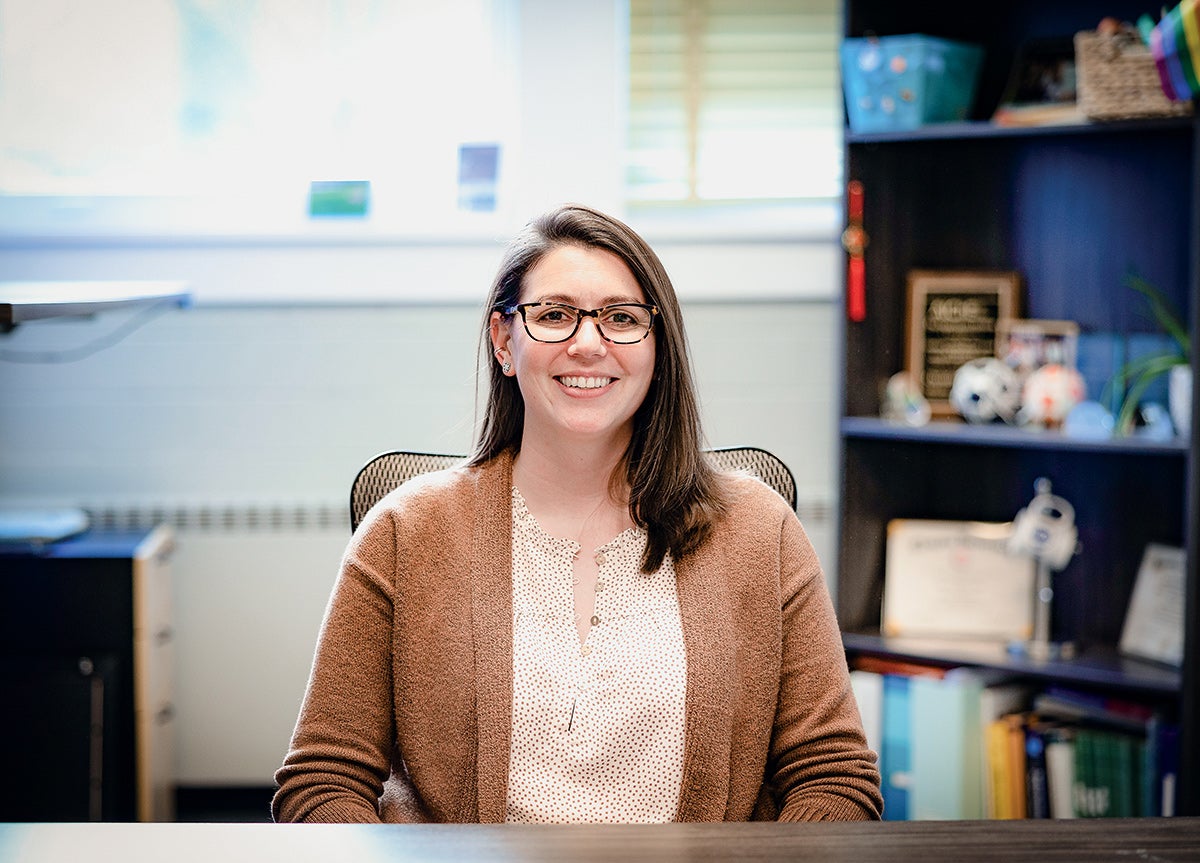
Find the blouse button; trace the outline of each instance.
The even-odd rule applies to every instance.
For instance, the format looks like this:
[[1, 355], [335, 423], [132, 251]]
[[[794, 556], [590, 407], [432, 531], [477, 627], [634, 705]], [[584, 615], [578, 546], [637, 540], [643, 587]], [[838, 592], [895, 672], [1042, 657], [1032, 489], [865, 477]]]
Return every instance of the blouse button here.
[[597, 552], [594, 558], [596, 565], [604, 565], [607, 559], [604, 552]]
[[590, 623], [594, 626], [600, 624], [600, 619], [597, 615], [593, 615], [590, 619]]
[[599, 592], [604, 590], [606, 586], [605, 582], [602, 580], [598, 580], [595, 587], [596, 591]]
[[585, 644], [581, 646], [581, 655], [585, 657], [589, 655], [591, 651], [591, 647]]

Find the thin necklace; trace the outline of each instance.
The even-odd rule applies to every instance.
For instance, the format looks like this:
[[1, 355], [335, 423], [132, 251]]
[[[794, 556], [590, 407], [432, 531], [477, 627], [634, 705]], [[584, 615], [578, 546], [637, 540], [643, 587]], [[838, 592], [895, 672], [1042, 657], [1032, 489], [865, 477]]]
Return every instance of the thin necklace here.
[[575, 539], [575, 543], [577, 547], [575, 554], [577, 557], [582, 549], [582, 538], [588, 524], [604, 504], [607, 497], [607, 492], [583, 521]]

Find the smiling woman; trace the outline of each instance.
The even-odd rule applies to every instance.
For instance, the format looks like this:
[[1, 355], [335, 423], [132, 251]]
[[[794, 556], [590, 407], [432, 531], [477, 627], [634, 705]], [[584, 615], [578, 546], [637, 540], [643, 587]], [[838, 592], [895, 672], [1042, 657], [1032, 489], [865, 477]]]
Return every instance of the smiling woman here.
[[[571, 448], [559, 461], [577, 460], [584, 457], [597, 466], [618, 464], [633, 437], [633, 418], [649, 389], [655, 356], [655, 341], [650, 337], [653, 306], [644, 305], [644, 295], [630, 271], [615, 253], [583, 246], [561, 245], [549, 251], [528, 271], [520, 299], [531, 300], [491, 312], [490, 331], [493, 348], [503, 364], [511, 358], [509, 374], [517, 379], [525, 409], [521, 448], [539, 454], [550, 448]], [[551, 301], [551, 297], [601, 307], [584, 313], [577, 306]], [[511, 310], [518, 310], [525, 325], [517, 327]], [[517, 473], [523, 471], [525, 459], [519, 459]]]
[[871, 819], [880, 815], [879, 774], [865, 740], [820, 562], [791, 506], [758, 479], [718, 471], [703, 455], [698, 406], [676, 290], [654, 251], [626, 225], [593, 209], [570, 204], [532, 221], [510, 244], [488, 295], [481, 336], [488, 373], [486, 414], [472, 455], [463, 466], [424, 475], [389, 493], [367, 513], [351, 540], [326, 613], [312, 674], [273, 805], [275, 819], [301, 821], [428, 821], [620, 822]]

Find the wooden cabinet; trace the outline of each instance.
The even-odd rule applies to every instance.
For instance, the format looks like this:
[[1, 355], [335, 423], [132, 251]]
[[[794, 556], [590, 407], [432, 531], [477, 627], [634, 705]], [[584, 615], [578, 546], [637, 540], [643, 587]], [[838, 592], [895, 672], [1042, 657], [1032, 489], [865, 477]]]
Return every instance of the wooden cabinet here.
[[6, 779], [0, 792], [0, 821], [165, 821], [174, 819], [172, 668], [173, 643], [169, 560], [174, 540], [168, 527], [148, 531], [111, 533], [98, 531], [43, 546], [0, 547], [0, 687], [5, 693], [5, 708], [0, 711], [0, 736], [7, 742]]
[[[1089, 442], [1055, 433], [944, 421], [913, 429], [880, 420], [883, 384], [905, 366], [906, 276], [913, 269], [1015, 270], [1024, 278], [1021, 317], [1076, 320], [1086, 339], [1154, 330], [1137, 294], [1124, 283], [1131, 269], [1158, 286], [1184, 311], [1195, 343], [1200, 302], [1198, 121], [1190, 117], [1006, 129], [989, 123], [1020, 45], [1030, 38], [1070, 36], [1109, 15], [1132, 21], [1149, 8], [1140, 3], [1019, 1], [981, 6], [944, 1], [913, 4], [866, 0], [845, 3], [846, 36], [922, 33], [980, 44], [986, 51], [977, 95], [968, 121], [905, 131], [846, 135], [846, 180], [862, 183], [866, 316], [861, 322], [845, 318], [841, 348], [840, 497], [837, 607], [849, 652], [996, 667], [1029, 677], [1152, 702], [1176, 716], [1183, 733], [1178, 812], [1200, 815], [1200, 684], [1197, 680], [1197, 542], [1200, 538], [1200, 484], [1195, 437], [1158, 442], [1136, 437]], [[1052, 636], [1079, 644], [1082, 653], [1072, 661], [1040, 662], [909, 644], [879, 636], [887, 523], [894, 518], [1009, 521], [1031, 500], [1039, 476], [1075, 507], [1081, 551], [1056, 578]], [[1182, 670], [1129, 660], [1116, 650], [1140, 558], [1150, 541], [1188, 548], [1185, 660]]]

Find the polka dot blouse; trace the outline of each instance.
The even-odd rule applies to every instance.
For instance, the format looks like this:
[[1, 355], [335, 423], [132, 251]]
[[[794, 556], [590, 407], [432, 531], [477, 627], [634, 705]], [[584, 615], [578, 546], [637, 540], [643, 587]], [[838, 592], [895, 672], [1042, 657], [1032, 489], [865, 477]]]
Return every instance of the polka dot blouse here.
[[677, 811], [682, 774], [686, 664], [673, 564], [669, 555], [657, 572], [647, 576], [638, 571], [647, 536], [641, 528], [630, 528], [593, 551], [599, 568], [591, 627], [582, 643], [575, 622], [573, 563], [580, 544], [548, 535], [529, 512], [517, 488], [512, 491], [513, 611], [513, 718], [506, 819], [511, 822], [667, 822]]

